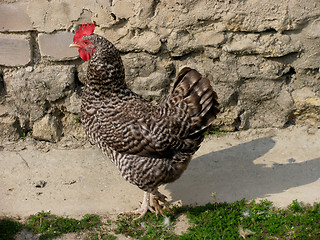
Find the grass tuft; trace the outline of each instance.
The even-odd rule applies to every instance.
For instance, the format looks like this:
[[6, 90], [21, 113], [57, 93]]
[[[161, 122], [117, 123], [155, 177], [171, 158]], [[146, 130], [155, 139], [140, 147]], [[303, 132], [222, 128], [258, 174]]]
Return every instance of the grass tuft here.
[[[0, 220], [0, 239], [14, 239], [14, 236], [24, 228], [28, 228], [35, 233], [39, 234], [40, 239], [53, 239], [65, 233], [84, 233], [81, 239], [90, 239], [94, 240], [103, 239], [117, 239], [113, 234], [122, 234], [137, 239], [253, 239], [320, 239], [320, 203], [316, 203], [309, 205], [295, 200], [285, 209], [276, 209], [271, 202], [267, 201], [255, 202], [257, 201], [248, 201], [244, 200], [228, 203], [210, 203], [203, 206], [198, 206], [194, 207], [186, 206], [179, 207], [175, 206], [166, 210], [165, 217], [161, 216], [156, 217], [154, 213], [149, 213], [143, 218], [137, 221], [133, 221], [134, 216], [120, 215], [115, 222], [102, 220], [100, 216], [96, 215], [86, 215], [80, 220], [67, 217], [61, 217], [54, 215], [49, 212], [40, 212], [35, 215], [30, 216], [24, 223], [8, 218], [4, 218]], [[184, 213], [189, 220], [189, 229], [180, 235], [174, 234], [174, 229], [176, 217]]]
[[13, 240], [15, 235], [23, 229], [23, 225], [17, 221], [7, 218], [2, 218], [4, 219], [0, 219], [0, 239], [11, 240]]
[[221, 130], [217, 129], [210, 127], [212, 128], [210, 128], [205, 132], [205, 136], [211, 135], [215, 135], [228, 133], [229, 132], [225, 130]]
[[100, 216], [91, 214], [84, 216], [81, 220], [77, 220], [72, 218], [66, 217], [61, 217], [54, 215], [49, 212], [42, 211], [35, 215], [30, 216], [25, 224], [27, 228], [31, 230], [35, 233], [41, 234], [40, 239], [52, 239], [63, 234], [70, 233], [89, 231], [90, 239], [114, 239], [112, 235], [107, 234], [107, 231], [104, 231], [104, 227], [105, 223], [102, 222]]
[[256, 203], [255, 201], [249, 202], [243, 200], [227, 204], [228, 203], [209, 204], [199, 207], [191, 208], [186, 212], [191, 221], [192, 225], [187, 233], [183, 234], [180, 239], [243, 239], [245, 234], [245, 239], [320, 239], [320, 207], [317, 203], [312, 207], [295, 201], [286, 209], [277, 209], [268, 201], [263, 201]]
[[123, 234], [134, 238], [143, 239], [177, 239], [173, 233], [171, 226], [171, 223], [174, 216], [171, 214], [165, 217], [161, 216], [156, 217], [155, 214], [149, 213], [143, 218], [132, 222], [134, 216], [126, 215], [119, 215], [116, 223], [117, 227], [114, 232], [118, 234]]

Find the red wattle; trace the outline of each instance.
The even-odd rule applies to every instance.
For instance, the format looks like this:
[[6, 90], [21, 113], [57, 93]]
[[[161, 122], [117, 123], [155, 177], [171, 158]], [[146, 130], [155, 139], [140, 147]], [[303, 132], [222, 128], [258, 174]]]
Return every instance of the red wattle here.
[[85, 50], [81, 48], [78, 49], [79, 55], [83, 60], [88, 61], [90, 57], [89, 53]]

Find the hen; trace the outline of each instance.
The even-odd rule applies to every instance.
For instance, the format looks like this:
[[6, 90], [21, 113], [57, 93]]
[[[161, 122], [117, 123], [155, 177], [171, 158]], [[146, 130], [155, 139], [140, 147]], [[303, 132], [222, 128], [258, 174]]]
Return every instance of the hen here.
[[[113, 44], [104, 38], [94, 33], [95, 25], [90, 23], [79, 27], [75, 34], [71, 47], [78, 47], [79, 55], [83, 60], [88, 61], [87, 80], [82, 94], [81, 121], [88, 136], [119, 169], [123, 178], [142, 189], [145, 193], [141, 208], [129, 213], [140, 214], [137, 218], [143, 217], [148, 210], [163, 213], [158, 201], [167, 204], [166, 197], [157, 191], [160, 185], [172, 182], [179, 178], [187, 167], [193, 154], [197, 151], [204, 137], [205, 132], [210, 126], [218, 111], [217, 95], [213, 90], [208, 79], [201, 76], [195, 69], [183, 68], [179, 73], [170, 94], [158, 105], [152, 104], [127, 88], [124, 67], [119, 53]], [[150, 204], [150, 194], [152, 194], [152, 199], [155, 211]]]

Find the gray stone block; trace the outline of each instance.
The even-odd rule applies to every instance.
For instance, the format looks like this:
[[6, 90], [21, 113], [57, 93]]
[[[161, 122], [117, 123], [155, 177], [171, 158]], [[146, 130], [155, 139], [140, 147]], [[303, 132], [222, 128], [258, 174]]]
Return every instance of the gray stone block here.
[[15, 31], [28, 31], [33, 29], [30, 19], [27, 13], [26, 12], [28, 4], [27, 2], [18, 2], [10, 4], [6, 4], [4, 3], [0, 4], [0, 32]]
[[0, 65], [11, 66], [23, 66], [28, 64], [31, 60], [31, 55], [30, 40], [29, 36], [25, 35], [14, 35], [0, 34]]
[[55, 60], [59, 61], [66, 60], [70, 60], [78, 58], [78, 53], [77, 49], [73, 48], [69, 48], [69, 45], [73, 42], [73, 38], [74, 34], [69, 32], [56, 32], [58, 33], [50, 34], [39, 34], [38, 40], [39, 42], [40, 52], [42, 56], [49, 57], [50, 60]]

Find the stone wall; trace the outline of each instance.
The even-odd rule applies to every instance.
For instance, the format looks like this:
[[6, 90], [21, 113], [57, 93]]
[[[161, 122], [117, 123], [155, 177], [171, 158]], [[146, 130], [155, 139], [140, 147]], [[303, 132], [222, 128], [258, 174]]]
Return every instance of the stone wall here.
[[277, 1], [263, 0], [122, 0], [97, 0], [93, 1], [83, 0], [3, 0], [0, 4], [0, 140], [15, 140], [26, 135], [42, 140], [56, 142], [62, 138], [80, 140], [85, 138], [79, 122], [79, 115], [81, 100], [81, 92], [85, 78], [86, 64], [79, 58], [76, 50], [67, 48], [72, 41], [74, 31], [79, 24], [96, 21], [96, 32], [112, 41], [121, 52], [126, 69], [127, 81], [132, 89], [150, 99], [158, 100], [167, 93], [179, 69], [186, 65], [197, 69], [205, 76], [209, 78], [218, 94], [221, 105], [221, 113], [215, 123], [216, 128], [233, 131], [251, 128], [280, 127], [296, 124], [319, 126], [320, 118], [320, 2], [316, 0], [281, 0]]

